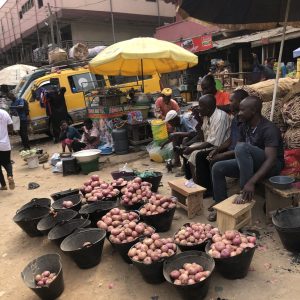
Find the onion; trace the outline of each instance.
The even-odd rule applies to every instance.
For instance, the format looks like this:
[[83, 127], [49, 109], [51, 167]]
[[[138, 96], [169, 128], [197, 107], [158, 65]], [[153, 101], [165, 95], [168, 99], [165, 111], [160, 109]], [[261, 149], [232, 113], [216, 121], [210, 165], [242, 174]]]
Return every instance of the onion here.
[[226, 239], [229, 240], [233, 240], [235, 238], [236, 234], [234, 231], [230, 230], [231, 231], [226, 231], [225, 234]]
[[222, 250], [221, 253], [221, 258], [226, 258], [230, 256], [230, 252], [228, 248], [227, 250], [226, 248]]
[[225, 248], [225, 244], [222, 242], [218, 242], [216, 243], [215, 244], [215, 249], [220, 252]]
[[178, 270], [174, 270], [170, 273], [170, 277], [173, 279], [178, 279], [180, 275], [180, 272]]

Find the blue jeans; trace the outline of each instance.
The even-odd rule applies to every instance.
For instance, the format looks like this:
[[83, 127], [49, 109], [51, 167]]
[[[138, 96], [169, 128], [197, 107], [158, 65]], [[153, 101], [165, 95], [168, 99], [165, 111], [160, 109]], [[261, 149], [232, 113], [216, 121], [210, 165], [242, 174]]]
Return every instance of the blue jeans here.
[[[247, 143], [238, 143], [235, 148], [235, 159], [232, 159], [224, 161], [220, 161], [215, 163], [212, 168], [212, 175], [213, 187], [214, 199], [217, 203], [222, 201], [226, 199], [227, 197], [226, 177], [239, 178], [240, 184], [240, 188], [243, 189], [244, 185], [249, 181], [257, 170], [258, 170], [265, 160], [265, 153], [262, 149]], [[271, 169], [267, 176], [270, 177], [279, 174], [283, 166], [281, 162], [277, 161], [276, 165]]]

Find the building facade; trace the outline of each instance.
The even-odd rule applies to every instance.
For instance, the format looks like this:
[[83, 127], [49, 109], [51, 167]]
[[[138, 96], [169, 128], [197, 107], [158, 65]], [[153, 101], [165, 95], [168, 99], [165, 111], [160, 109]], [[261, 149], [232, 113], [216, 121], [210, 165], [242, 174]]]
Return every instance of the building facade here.
[[52, 0], [7, 0], [0, 9], [0, 41], [1, 59], [0, 64], [10, 64], [20, 62], [33, 62], [33, 50], [39, 48], [46, 47], [50, 44], [55, 44], [63, 48], [68, 49], [78, 42], [84, 42], [90, 47], [101, 45], [108, 45], [118, 41], [140, 36], [153, 36], [156, 27], [173, 21], [175, 14], [175, 6], [171, 3], [166, 3], [160, 0]]

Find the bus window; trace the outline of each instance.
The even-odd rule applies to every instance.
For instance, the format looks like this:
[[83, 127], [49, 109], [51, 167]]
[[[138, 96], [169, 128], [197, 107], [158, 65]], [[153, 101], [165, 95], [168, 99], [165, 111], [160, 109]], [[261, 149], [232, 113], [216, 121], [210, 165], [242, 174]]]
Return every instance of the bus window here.
[[98, 86], [96, 78], [94, 75], [88, 72], [87, 73], [72, 75], [73, 76], [68, 76], [68, 80], [70, 85], [71, 90], [73, 93], [77, 93], [94, 89]]

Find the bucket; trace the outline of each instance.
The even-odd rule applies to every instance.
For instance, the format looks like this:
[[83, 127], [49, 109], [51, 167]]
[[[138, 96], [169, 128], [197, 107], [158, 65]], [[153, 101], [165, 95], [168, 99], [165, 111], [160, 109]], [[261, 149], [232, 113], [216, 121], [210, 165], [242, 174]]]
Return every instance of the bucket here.
[[[188, 251], [176, 255], [168, 259], [164, 262], [163, 269], [163, 274], [167, 282], [176, 288], [179, 293], [183, 299], [191, 300], [191, 299], [195, 300], [199, 300], [204, 299], [208, 292], [212, 274], [214, 270], [215, 264], [214, 260], [208, 255], [206, 253], [198, 251]], [[211, 273], [209, 277], [202, 281], [191, 285], [184, 285], [180, 286], [174, 284], [169, 275], [173, 270], [182, 268], [185, 263], [196, 263], [201, 265], [204, 269], [210, 271]]]
[[[233, 257], [223, 258], [214, 258], [214, 259], [216, 266], [216, 270], [224, 277], [228, 279], [240, 279], [246, 277], [255, 251], [255, 247], [253, 248], [247, 248], [240, 254]], [[207, 254], [210, 248], [211, 242], [211, 241], [209, 241], [206, 246], [205, 250]]]
[[32, 156], [28, 158], [27, 159], [28, 168], [33, 169], [33, 168], [37, 168], [39, 165], [39, 160], [37, 155], [33, 156]]
[[19, 212], [25, 209], [32, 207], [43, 207], [50, 208], [51, 202], [52, 201], [48, 198], [33, 198], [33, 199], [24, 205], [19, 209], [16, 211]]
[[[102, 252], [105, 238], [106, 234], [105, 230], [93, 228], [88, 229], [81, 229], [75, 232], [64, 239], [60, 246], [61, 250], [67, 254], [69, 254], [78, 266], [80, 268], [84, 269], [93, 267], [99, 264], [101, 260]], [[93, 244], [89, 247], [83, 247], [84, 242], [89, 242]]]
[[120, 178], [122, 178], [127, 181], [133, 180], [136, 177], [134, 172], [117, 171], [113, 171], [112, 173], [111, 171], [111, 175], [114, 180], [116, 180]]
[[78, 194], [79, 194], [79, 189], [69, 189], [67, 190], [55, 193], [50, 195], [53, 200], [55, 201], [61, 198], [63, 198], [71, 195]]
[[137, 203], [136, 203], [132, 205], [130, 205], [122, 204], [122, 205], [125, 209], [127, 211], [137, 210], [143, 206], [146, 203], [142, 201]]
[[[48, 300], [52, 300], [58, 298], [62, 293], [64, 289], [64, 284], [62, 266], [60, 256], [57, 254], [46, 254], [35, 259], [28, 264], [21, 273], [22, 278], [27, 287], [28, 287], [42, 299]], [[50, 271], [52, 273], [56, 273], [57, 275], [56, 279], [48, 286], [42, 287], [37, 287], [35, 281], [35, 276], [41, 273], [46, 270]]]
[[81, 198], [80, 194], [73, 194], [75, 195], [70, 195], [60, 199], [56, 201], [52, 204], [52, 208], [57, 211], [58, 210], [64, 210], [67, 208], [63, 207], [63, 202], [66, 201], [70, 201], [74, 204], [69, 208], [66, 209], [70, 209], [74, 210], [79, 211], [81, 207]]
[[109, 238], [109, 241], [112, 245], [115, 250], [117, 250], [117, 251], [125, 262], [129, 264], [133, 263], [131, 262], [133, 261], [129, 258], [128, 253], [129, 249], [133, 246], [138, 242], [139, 242], [140, 238], [139, 237], [134, 240], [130, 242], [124, 243], [113, 243]]
[[[182, 252], [195, 250], [196, 251], [200, 251], [205, 252], [205, 247], [209, 240], [207, 240], [199, 244], [191, 245], [193, 246], [182, 245], [178, 243], [175, 242], [175, 237], [178, 232], [178, 231], [174, 234], [173, 238], [175, 243], [179, 248], [181, 251]], [[186, 223], [182, 226], [189, 226], [190, 224], [191, 223]], [[180, 229], [179, 230], [180, 232]]]
[[66, 209], [68, 210], [61, 210], [54, 213], [51, 213], [47, 216], [43, 218], [39, 221], [37, 225], [37, 229], [43, 234], [48, 234], [51, 229], [58, 224], [60, 224], [70, 220], [74, 218], [78, 215], [78, 212], [71, 210]]
[[89, 227], [91, 223], [90, 220], [86, 219], [73, 219], [63, 224], [59, 224], [52, 228], [48, 234], [48, 239], [55, 242], [59, 247], [60, 245], [64, 238], [65, 238], [79, 228], [84, 228]]
[[275, 227], [277, 231], [281, 241], [283, 245], [288, 251], [295, 252], [300, 252], [300, 207], [295, 207], [279, 210], [272, 216], [272, 220]]
[[160, 141], [167, 140], [168, 138], [168, 133], [166, 124], [163, 120], [157, 119], [151, 121], [151, 128], [153, 136], [153, 140], [156, 141]]
[[142, 180], [148, 182], [152, 184], [151, 191], [156, 193], [158, 190], [163, 174], [160, 172], [154, 172], [155, 176], [151, 176], [142, 178]]
[[47, 207], [38, 207], [32, 206], [34, 207], [29, 207], [25, 209], [18, 211], [14, 217], [13, 216], [13, 221], [25, 231], [29, 236], [33, 237], [42, 235], [40, 231], [37, 229], [37, 225], [40, 221], [42, 219], [49, 215], [50, 209]]
[[142, 220], [143, 221], [149, 225], [150, 225], [155, 228], [156, 228], [156, 232], [165, 232], [169, 230], [171, 226], [176, 208], [177, 207], [175, 207], [171, 209], [159, 214], [153, 215], [141, 215], [140, 213], [140, 216]]
[[82, 206], [79, 212], [81, 214], [89, 214], [89, 219], [91, 222], [91, 226], [93, 227], [97, 227], [97, 222], [109, 211], [113, 208], [117, 207], [117, 202], [113, 201], [96, 201], [96, 202]]

